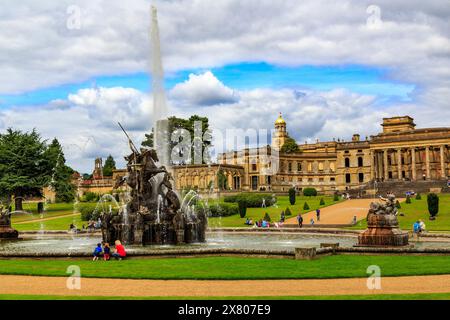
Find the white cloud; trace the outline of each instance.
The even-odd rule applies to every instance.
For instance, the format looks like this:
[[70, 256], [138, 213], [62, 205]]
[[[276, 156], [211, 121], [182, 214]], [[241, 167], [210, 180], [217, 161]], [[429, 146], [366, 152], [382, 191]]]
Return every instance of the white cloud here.
[[222, 104], [230, 104], [238, 101], [238, 96], [235, 91], [227, 87], [221, 82], [209, 71], [198, 75], [194, 74], [190, 74], [187, 81], [178, 84], [172, 89], [170, 94], [172, 98], [179, 101], [180, 103], [201, 106], [208, 106]]

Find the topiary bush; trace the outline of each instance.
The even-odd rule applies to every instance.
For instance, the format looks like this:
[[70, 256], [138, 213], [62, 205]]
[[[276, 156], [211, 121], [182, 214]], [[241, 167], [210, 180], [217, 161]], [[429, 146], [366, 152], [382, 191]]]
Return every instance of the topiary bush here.
[[411, 197], [408, 195], [406, 199], [406, 203], [405, 201], [406, 204], [411, 204], [412, 202], [411, 201]]
[[324, 206], [325, 204], [325, 202], [323, 198], [321, 198], [320, 201], [320, 206]]
[[422, 198], [420, 193], [419, 192], [416, 196], [416, 200], [421, 200]]
[[397, 209], [401, 209], [401, 205], [399, 201], [397, 200], [395, 205]]
[[296, 190], [294, 188], [290, 188], [292, 189], [289, 189], [289, 200], [291, 205], [295, 205], [296, 201]]
[[313, 197], [317, 196], [318, 193], [316, 189], [314, 188], [306, 188], [303, 190], [303, 194], [304, 196]]
[[435, 219], [439, 211], [439, 198], [437, 194], [431, 193], [427, 196], [428, 210], [430, 214], [430, 219]]
[[307, 202], [305, 202], [303, 209], [304, 210], [310, 210], [310, 208]]
[[333, 201], [335, 202], [339, 201], [339, 195], [338, 194], [334, 194]]
[[247, 206], [245, 201], [239, 201], [238, 204], [239, 213], [241, 218], [244, 218], [246, 216], [247, 210]]
[[271, 218], [269, 214], [266, 212], [264, 218], [265, 221], [271, 222]]
[[288, 208], [290, 207], [286, 208], [285, 213], [286, 216], [292, 216], [292, 213], [290, 209]]
[[266, 194], [265, 194], [242, 193], [234, 196], [227, 196], [224, 198], [224, 202], [229, 203], [237, 203], [241, 201], [245, 201], [246, 203], [246, 207], [249, 208], [258, 208], [262, 207], [264, 200], [267, 207], [274, 205], [276, 202], [276, 198]]

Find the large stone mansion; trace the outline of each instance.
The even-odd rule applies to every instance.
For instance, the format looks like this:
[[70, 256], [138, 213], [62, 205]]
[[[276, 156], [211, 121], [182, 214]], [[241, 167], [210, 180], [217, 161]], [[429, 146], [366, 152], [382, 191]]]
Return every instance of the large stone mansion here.
[[[413, 119], [408, 116], [385, 118], [382, 124], [383, 132], [361, 141], [360, 135], [355, 134], [351, 141], [330, 141], [299, 145], [299, 152], [291, 154], [279, 152], [288, 137], [287, 125], [281, 114], [275, 123], [275, 133], [272, 138], [272, 145], [258, 149], [247, 149], [219, 155], [217, 165], [193, 165], [173, 168], [177, 189], [196, 188], [202, 191], [213, 190], [218, 191], [217, 174], [220, 169], [226, 177], [228, 191], [263, 191], [284, 192], [293, 187], [300, 191], [305, 188], [312, 187], [323, 193], [343, 192], [364, 187], [368, 188], [376, 184], [391, 181], [441, 181], [449, 179], [450, 173], [450, 128], [439, 128], [417, 129]], [[274, 150], [279, 154], [279, 169], [267, 175], [267, 163], [260, 154], [272, 154]]]

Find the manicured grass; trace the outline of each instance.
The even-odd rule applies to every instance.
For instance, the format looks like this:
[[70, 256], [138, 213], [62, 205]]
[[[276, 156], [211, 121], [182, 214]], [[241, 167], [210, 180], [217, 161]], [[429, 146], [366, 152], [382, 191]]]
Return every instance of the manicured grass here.
[[[208, 221], [210, 227], [246, 227], [245, 222], [247, 217], [254, 221], [258, 221], [264, 218], [266, 211], [270, 215], [272, 222], [277, 222], [280, 220], [281, 212], [286, 210], [288, 206], [293, 216], [286, 216], [286, 219], [292, 218], [296, 216], [300, 213], [303, 214], [321, 208], [339, 203], [338, 201], [333, 201], [333, 197], [326, 196], [310, 197], [297, 196], [295, 206], [290, 205], [288, 196], [278, 196], [277, 207], [259, 208], [248, 208], [246, 218], [242, 218], [238, 215], [234, 215], [229, 217], [215, 218], [209, 218]], [[306, 201], [311, 209], [309, 210], [304, 210], [303, 208]], [[324, 198], [325, 204], [324, 206], [320, 206], [320, 199]]]
[[343, 295], [329, 296], [285, 296], [263, 297], [126, 297], [84, 296], [57, 296], [35, 295], [0, 295], [0, 300], [263, 300], [261, 301], [268, 300], [450, 300], [450, 293], [424, 294], [418, 293], [420, 294], [408, 294], [370, 295], [351, 295], [347, 296]]
[[[440, 201], [440, 206], [439, 213], [436, 220], [432, 221], [429, 220], [429, 216], [427, 202], [427, 194], [422, 195], [422, 200], [411, 199], [412, 204], [401, 203], [401, 209], [398, 210], [405, 216], [399, 216], [398, 218], [400, 226], [403, 230], [411, 230], [414, 223], [420, 219], [422, 219], [425, 223], [428, 231], [450, 231], [450, 194], [443, 194], [439, 195]], [[365, 229], [367, 226], [366, 220], [362, 220], [353, 229]]]
[[[55, 204], [50, 204], [46, 205], [45, 209], [44, 218], [54, 217], [59, 216], [70, 214], [74, 212], [74, 203], [57, 203]], [[29, 221], [40, 219], [40, 215], [37, 212], [37, 203], [30, 203], [28, 202], [23, 204], [24, 211], [31, 212], [32, 214], [13, 213], [12, 217], [13, 223]]]
[[33, 222], [22, 224], [13, 224], [14, 228], [19, 231], [34, 231], [38, 230], [57, 231], [61, 231], [68, 230], [71, 223], [74, 223], [80, 230], [83, 224], [87, 225], [87, 222], [81, 221], [81, 215], [79, 214], [75, 216], [65, 216], [57, 218], [50, 220], [39, 222]]
[[81, 268], [82, 277], [91, 278], [155, 279], [227, 280], [278, 279], [321, 279], [367, 277], [367, 268], [372, 265], [376, 265], [381, 268], [382, 276], [401, 276], [450, 274], [450, 256], [358, 256], [338, 255], [326, 257], [311, 261], [283, 259], [243, 258], [231, 257], [189, 258], [167, 259], [132, 259], [121, 261], [103, 261], [93, 262], [89, 259], [49, 260], [0, 260], [0, 274], [40, 276], [67, 276], [66, 271], [68, 266], [76, 265]]

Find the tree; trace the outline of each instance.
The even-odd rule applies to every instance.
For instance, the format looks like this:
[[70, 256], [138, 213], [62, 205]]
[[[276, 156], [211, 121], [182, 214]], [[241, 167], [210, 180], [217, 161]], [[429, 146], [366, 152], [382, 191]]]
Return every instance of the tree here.
[[310, 211], [310, 208], [307, 202], [305, 202], [303, 209], [304, 210], [308, 211], [309, 209]]
[[20, 131], [9, 128], [5, 134], [0, 134], [0, 191], [7, 200], [8, 206], [13, 195], [15, 197], [15, 210], [23, 210], [22, 202], [24, 196], [42, 196], [42, 189], [50, 183], [53, 168], [52, 164], [54, 160], [47, 151], [46, 142], [42, 140], [39, 134], [34, 130], [28, 133], [24, 133]]
[[290, 188], [292, 189], [289, 189], [289, 200], [291, 205], [295, 205], [296, 201], [296, 190], [294, 188]]
[[51, 162], [52, 170], [51, 178], [49, 186], [55, 191], [56, 195], [56, 202], [63, 202], [68, 203], [73, 201], [75, 197], [75, 188], [72, 182], [72, 176], [75, 171], [64, 163], [66, 162], [62, 148], [58, 140], [55, 138], [49, 146], [48, 145], [47, 153]]
[[107, 158], [103, 167], [103, 175], [107, 177], [109, 177], [113, 176], [113, 170], [117, 169], [116, 168], [116, 164], [114, 159], [110, 154]]
[[428, 206], [428, 210], [430, 214], [430, 219], [434, 220], [439, 211], [439, 198], [437, 194], [432, 193], [428, 195], [427, 200]]
[[[197, 115], [193, 115], [188, 119], [173, 117], [168, 118], [168, 130], [171, 136], [177, 129], [183, 129], [188, 131], [190, 135], [191, 141], [191, 146], [194, 146], [195, 130], [195, 126], [196, 122], [201, 123], [201, 141], [202, 163], [205, 164], [207, 159], [202, 158], [205, 153], [208, 154], [205, 150], [211, 146], [211, 141], [207, 141], [204, 137], [205, 133], [209, 130], [209, 119], [206, 117], [202, 117]], [[152, 148], [154, 143], [154, 130], [153, 128], [151, 134], [145, 134], [145, 138], [142, 144], [143, 147], [147, 147]], [[170, 150], [174, 150], [178, 144], [182, 142], [181, 138], [177, 141], [173, 142], [170, 136], [169, 138], [170, 144]], [[192, 163], [194, 160], [194, 148], [190, 148], [191, 150], [190, 159]], [[181, 149], [180, 152], [180, 156], [183, 156]], [[180, 163], [174, 163], [177, 164], [182, 164]]]
[[290, 207], [286, 208], [285, 213], [286, 216], [292, 216], [292, 213], [290, 209], [288, 208]]
[[296, 141], [292, 138], [288, 136], [285, 141], [284, 145], [282, 146], [281, 151], [283, 153], [291, 154], [292, 153], [299, 153], [300, 151], [299, 147]]

